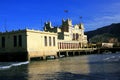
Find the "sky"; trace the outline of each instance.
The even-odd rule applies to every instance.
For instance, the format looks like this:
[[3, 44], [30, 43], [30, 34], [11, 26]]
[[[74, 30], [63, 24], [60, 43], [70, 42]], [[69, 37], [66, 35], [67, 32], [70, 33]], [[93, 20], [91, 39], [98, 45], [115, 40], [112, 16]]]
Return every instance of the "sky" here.
[[[62, 23], [62, 19], [68, 19], [66, 18], [72, 19], [72, 21], [73, 25], [78, 24], [82, 22], [84, 24], [85, 30], [86, 31], [94, 30], [101, 27], [112, 24], [113, 23], [120, 23], [120, 0], [0, 0], [0, 32], [16, 30], [30, 28], [28, 29], [43, 30], [44, 23], [47, 21], [51, 21], [52, 22], [52, 26], [60, 26]], [[65, 14], [64, 10], [68, 10], [67, 14], [66, 12]], [[82, 18], [79, 17], [83, 16], [82, 17]]]

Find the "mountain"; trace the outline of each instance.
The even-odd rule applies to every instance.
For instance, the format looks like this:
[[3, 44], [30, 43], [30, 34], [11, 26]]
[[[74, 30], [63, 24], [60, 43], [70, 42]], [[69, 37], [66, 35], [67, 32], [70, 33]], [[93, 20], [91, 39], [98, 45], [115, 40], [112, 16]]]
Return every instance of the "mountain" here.
[[88, 36], [88, 40], [93, 43], [102, 42], [118, 42], [119, 41], [120, 43], [120, 23], [115, 23], [107, 26], [105, 26], [101, 28], [96, 29], [96, 30], [86, 32], [84, 33]]

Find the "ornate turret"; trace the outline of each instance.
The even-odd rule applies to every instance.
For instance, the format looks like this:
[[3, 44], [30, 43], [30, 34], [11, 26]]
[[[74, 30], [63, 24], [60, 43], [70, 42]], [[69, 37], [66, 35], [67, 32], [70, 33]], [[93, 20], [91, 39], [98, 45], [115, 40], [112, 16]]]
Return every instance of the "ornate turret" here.
[[81, 22], [79, 25], [79, 29], [83, 29], [84, 31], [84, 26]]
[[69, 19], [65, 20], [63, 18], [62, 23], [62, 32], [69, 32], [69, 27], [72, 27], [72, 20]]
[[53, 28], [51, 24], [51, 22], [45, 22], [44, 26], [44, 30], [48, 30], [52, 28]]
[[63, 18], [62, 21], [62, 26], [72, 26], [72, 20], [68, 19], [65, 21]]

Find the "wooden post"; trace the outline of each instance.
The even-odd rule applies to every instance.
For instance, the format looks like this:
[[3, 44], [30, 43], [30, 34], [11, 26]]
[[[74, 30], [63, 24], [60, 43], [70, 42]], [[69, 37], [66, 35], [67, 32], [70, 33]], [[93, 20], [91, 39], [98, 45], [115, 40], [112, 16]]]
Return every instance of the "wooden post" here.
[[75, 56], [75, 51], [73, 51], [73, 56]]
[[60, 57], [60, 52], [59, 53], [58, 51], [57, 56]]
[[80, 55], [81, 55], [80, 51], [79, 54]]
[[58, 55], [55, 55], [55, 59], [59, 58], [58, 57]]
[[69, 55], [67, 50], [66, 53], [66, 57], [70, 56]]
[[29, 53], [27, 53], [27, 60], [30, 61], [31, 59]]
[[46, 56], [41, 57], [44, 59], [42, 60], [46, 60]]

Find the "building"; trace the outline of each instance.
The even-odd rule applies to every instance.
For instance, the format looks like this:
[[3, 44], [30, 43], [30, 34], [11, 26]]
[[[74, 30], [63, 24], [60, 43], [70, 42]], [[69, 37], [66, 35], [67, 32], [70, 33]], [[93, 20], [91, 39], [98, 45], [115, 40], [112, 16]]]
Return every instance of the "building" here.
[[5, 59], [6, 60], [10, 61], [11, 60], [18, 60], [22, 61], [21, 60], [25, 61], [26, 60], [30, 60], [32, 58], [41, 58], [45, 59], [46, 57], [53, 56], [55, 58], [60, 55], [56, 53], [60, 51], [61, 50], [79, 50], [81, 48], [85, 48], [87, 45], [87, 37], [88, 36], [84, 35], [84, 27], [82, 23], [77, 25], [72, 25], [72, 21], [69, 19], [65, 20], [67, 21], [63, 20], [62, 21], [62, 25], [59, 27], [53, 27], [51, 24], [51, 22], [46, 22], [44, 27], [44, 31], [35, 30], [31, 30], [29, 29], [13, 31], [0, 33], [0, 61]]
[[54, 32], [58, 34], [58, 48], [61, 49], [71, 49], [74, 48], [72, 49], [77, 48], [75, 49], [87, 47], [87, 37], [84, 33], [84, 25], [82, 23], [74, 25], [72, 25], [72, 20], [69, 19], [65, 20], [63, 18], [62, 23], [63, 24], [59, 27], [53, 27], [51, 24], [51, 22], [46, 22], [44, 26], [44, 31], [50, 32]]
[[[27, 60], [31, 58], [38, 57], [46, 58], [46, 56], [57, 56], [57, 54], [56, 54], [58, 50], [57, 41], [57, 35], [58, 34], [54, 33], [47, 32], [34, 30], [24, 29], [26, 30], [21, 30], [9, 32], [0, 33], [0, 56], [6, 56], [4, 57], [11, 56], [12, 56], [11, 59], [14, 57], [16, 60], [15, 56], [16, 57], [18, 58], [16, 59], [21, 58], [18, 60], [22, 60], [23, 58]], [[25, 57], [26, 55], [26, 59]]]
[[113, 48], [113, 43], [102, 43], [102, 48]]
[[114, 43], [98, 43], [97, 42], [96, 47], [101, 48], [113, 48], [114, 47]]

